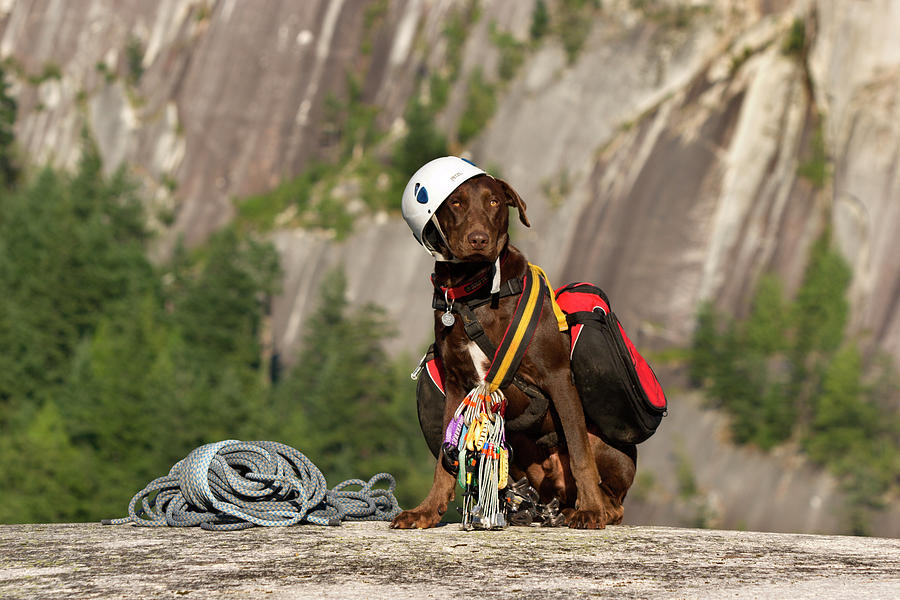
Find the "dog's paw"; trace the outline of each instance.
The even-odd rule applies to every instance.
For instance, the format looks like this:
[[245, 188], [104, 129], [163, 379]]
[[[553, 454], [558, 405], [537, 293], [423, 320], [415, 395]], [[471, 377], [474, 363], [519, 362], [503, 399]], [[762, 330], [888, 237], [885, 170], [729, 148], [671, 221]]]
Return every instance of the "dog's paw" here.
[[619, 525], [623, 521], [624, 513], [624, 507], [620, 505], [618, 506], [607, 510], [607, 518], [606, 525]]
[[577, 510], [569, 516], [568, 524], [570, 528], [581, 529], [604, 529], [607, 522], [607, 517], [605, 511], [583, 510]]
[[440, 521], [440, 515], [436, 512], [417, 510], [407, 510], [400, 513], [392, 522], [390, 527], [396, 529], [412, 529], [416, 528], [421, 529], [430, 528], [436, 526]]

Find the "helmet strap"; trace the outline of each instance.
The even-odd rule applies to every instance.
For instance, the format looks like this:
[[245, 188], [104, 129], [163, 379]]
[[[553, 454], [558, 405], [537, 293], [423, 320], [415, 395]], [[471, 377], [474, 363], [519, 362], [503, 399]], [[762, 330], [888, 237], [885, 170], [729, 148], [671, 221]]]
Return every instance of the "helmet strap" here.
[[450, 254], [449, 243], [440, 225], [436, 215], [434, 215], [429, 221], [434, 225], [436, 230], [448, 252], [446, 256], [442, 253], [432, 248], [425, 247], [432, 253], [436, 261], [456, 263], [463, 262]]

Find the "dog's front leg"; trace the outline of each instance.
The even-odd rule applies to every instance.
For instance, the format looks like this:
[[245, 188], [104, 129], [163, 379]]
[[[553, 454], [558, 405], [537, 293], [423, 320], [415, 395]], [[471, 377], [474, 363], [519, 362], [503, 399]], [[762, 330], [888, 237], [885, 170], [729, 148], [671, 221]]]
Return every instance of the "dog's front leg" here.
[[[405, 529], [416, 528], [428, 528], [436, 526], [447, 509], [449, 503], [454, 497], [455, 478], [445, 470], [439, 456], [436, 462], [432, 487], [424, 500], [414, 509], [402, 511], [391, 523], [391, 528]], [[442, 431], [446, 431], [447, 426], [465, 395], [448, 382], [446, 388], [446, 398]]]
[[609, 520], [608, 509], [612, 508], [609, 500], [600, 488], [600, 477], [590, 444], [582, 405], [568, 369], [560, 369], [548, 378], [548, 389], [562, 425], [570, 458], [570, 465], [576, 486], [577, 494], [575, 505], [575, 512], [571, 514], [568, 520], [570, 527], [588, 529], [602, 529]]

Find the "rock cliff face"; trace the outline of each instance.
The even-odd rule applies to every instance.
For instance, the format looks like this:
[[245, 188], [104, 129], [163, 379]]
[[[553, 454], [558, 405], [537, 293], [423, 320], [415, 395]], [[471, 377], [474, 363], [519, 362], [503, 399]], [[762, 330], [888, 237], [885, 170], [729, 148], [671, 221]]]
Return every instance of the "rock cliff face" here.
[[[602, 284], [638, 345], [657, 347], [687, 344], [699, 301], [711, 299], [722, 309], [743, 312], [758, 275], [775, 271], [792, 289], [799, 285], [811, 241], [828, 225], [853, 270], [851, 331], [869, 350], [884, 349], [900, 362], [900, 167], [900, 5], [893, 0], [731, 0], [727, 2], [606, 0], [596, 12], [583, 47], [571, 63], [558, 37], [550, 36], [526, 53], [523, 65], [499, 95], [495, 114], [464, 151], [485, 165], [495, 165], [527, 201], [533, 229], [514, 231], [514, 241], [558, 283], [584, 278]], [[327, 135], [322, 125], [327, 95], [345, 93], [347, 71], [362, 74], [363, 97], [379, 107], [378, 123], [392, 135], [403, 130], [402, 114], [419, 78], [438, 67], [450, 52], [444, 30], [448, 17], [470, 6], [461, 0], [319, 0], [254, 3], [198, 0], [57, 2], [0, 2], [0, 55], [8, 60], [21, 110], [16, 134], [26, 152], [37, 160], [70, 165], [77, 159], [82, 125], [95, 136], [109, 169], [129, 163], [151, 192], [156, 210], [174, 216], [171, 226], [161, 224], [160, 253], [179, 236], [194, 244], [234, 217], [233, 198], [267, 190], [317, 157]], [[430, 257], [415, 245], [397, 214], [360, 217], [351, 237], [341, 243], [318, 231], [293, 230], [274, 233], [286, 273], [284, 292], [273, 305], [273, 344], [285, 354], [295, 347], [318, 282], [331, 265], [346, 265], [351, 299], [383, 304], [401, 327], [393, 349], [416, 352], [430, 339]], [[457, 80], [437, 124], [453, 132], [463, 110], [466, 76], [478, 67], [495, 80], [501, 53], [491, 35], [492, 27], [527, 41], [534, 3], [481, 0], [467, 28]], [[798, 176], [798, 166], [813, 156], [818, 137], [823, 140], [831, 171], [822, 183]], [[782, 50], [794, 21], [805, 22], [805, 38], [794, 54]]]

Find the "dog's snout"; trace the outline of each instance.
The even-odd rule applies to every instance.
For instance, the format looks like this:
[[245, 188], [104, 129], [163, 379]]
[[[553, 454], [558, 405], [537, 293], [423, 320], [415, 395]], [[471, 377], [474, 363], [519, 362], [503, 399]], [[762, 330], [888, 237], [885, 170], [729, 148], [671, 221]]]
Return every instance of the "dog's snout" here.
[[484, 232], [479, 231], [475, 231], [468, 235], [468, 241], [474, 250], [482, 250], [487, 247], [488, 241], [488, 235]]

